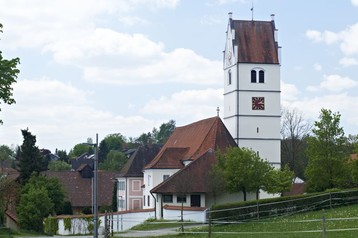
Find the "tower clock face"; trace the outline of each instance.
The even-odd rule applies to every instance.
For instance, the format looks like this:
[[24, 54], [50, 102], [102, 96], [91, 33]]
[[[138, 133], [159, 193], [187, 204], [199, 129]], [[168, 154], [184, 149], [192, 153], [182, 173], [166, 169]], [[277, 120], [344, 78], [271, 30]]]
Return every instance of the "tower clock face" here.
[[265, 110], [265, 101], [264, 97], [252, 97], [252, 110]]

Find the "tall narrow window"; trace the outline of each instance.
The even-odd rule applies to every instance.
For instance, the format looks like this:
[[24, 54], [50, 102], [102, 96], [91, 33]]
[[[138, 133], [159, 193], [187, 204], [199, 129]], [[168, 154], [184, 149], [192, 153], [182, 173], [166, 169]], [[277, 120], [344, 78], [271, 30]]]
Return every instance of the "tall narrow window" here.
[[150, 196], [148, 194], [147, 199], [148, 197], [147, 201], [149, 207], [150, 205]]
[[232, 78], [231, 74], [231, 70], [229, 70], [228, 73], [228, 85], [231, 85], [232, 81], [232, 79], [231, 76]]
[[264, 78], [264, 72], [265, 71], [261, 70], [259, 72], [259, 83], [264, 83], [265, 79]]
[[146, 202], [145, 196], [144, 194], [143, 199], [143, 203], [144, 207], [146, 203], [145, 200]]
[[251, 83], [256, 83], [257, 81], [256, 76], [257, 78], [256, 74], [256, 71], [255, 70], [251, 70]]

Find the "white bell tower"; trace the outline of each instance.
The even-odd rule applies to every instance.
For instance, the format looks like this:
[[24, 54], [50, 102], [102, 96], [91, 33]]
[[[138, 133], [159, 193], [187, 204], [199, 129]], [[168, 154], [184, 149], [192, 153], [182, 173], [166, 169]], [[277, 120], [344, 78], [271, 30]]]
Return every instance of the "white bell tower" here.
[[280, 55], [281, 47], [278, 46], [277, 39], [277, 30], [275, 27], [274, 14], [271, 21], [237, 20], [232, 20], [232, 13], [229, 13], [229, 20], [226, 35], [226, 44], [224, 54], [224, 123], [237, 143], [239, 147], [245, 147], [250, 148], [258, 153], [260, 157], [267, 160], [276, 167], [280, 167], [281, 162], [280, 153], [280, 117], [281, 119], [280, 100]]

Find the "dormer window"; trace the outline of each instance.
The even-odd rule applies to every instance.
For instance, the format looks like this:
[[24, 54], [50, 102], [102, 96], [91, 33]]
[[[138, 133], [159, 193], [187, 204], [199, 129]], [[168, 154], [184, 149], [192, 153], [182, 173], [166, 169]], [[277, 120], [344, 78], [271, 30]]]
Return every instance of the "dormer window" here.
[[[255, 69], [251, 70], [251, 83], [265, 83], [265, 73], [263, 69]], [[258, 82], [257, 80], [258, 77]]]

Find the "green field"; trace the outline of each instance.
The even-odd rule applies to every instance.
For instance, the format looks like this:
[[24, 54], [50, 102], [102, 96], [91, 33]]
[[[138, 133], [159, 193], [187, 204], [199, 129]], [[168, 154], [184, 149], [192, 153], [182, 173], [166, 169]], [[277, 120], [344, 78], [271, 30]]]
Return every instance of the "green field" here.
[[[274, 218], [256, 221], [237, 224], [212, 224], [211, 237], [220, 237], [229, 238], [234, 237], [251, 238], [255, 237], [264, 238], [294, 238], [303, 237], [305, 238], [322, 237], [323, 223], [323, 211], [314, 211], [283, 217]], [[326, 237], [335, 238], [358, 237], [358, 205], [351, 205], [329, 210], [329, 209], [324, 212], [325, 219]], [[168, 237], [183, 237], [187, 238], [192, 237], [208, 237], [208, 227], [192, 229], [185, 229], [185, 234], [174, 236], [165, 236]], [[150, 229], [150, 224], [146, 224], [145, 228], [146, 230]], [[158, 224], [155, 224], [155, 229], [159, 229]]]

